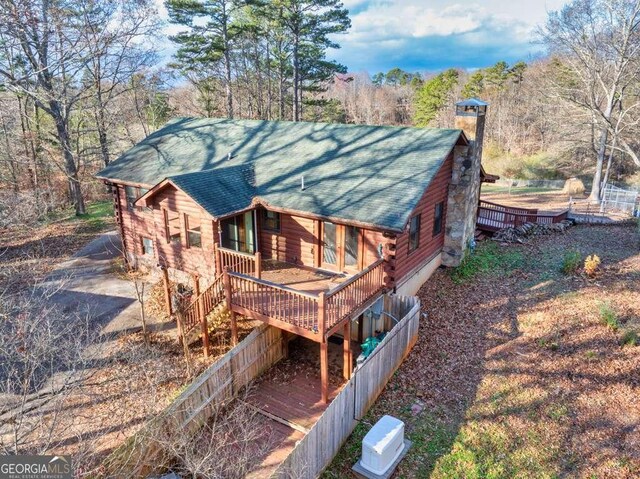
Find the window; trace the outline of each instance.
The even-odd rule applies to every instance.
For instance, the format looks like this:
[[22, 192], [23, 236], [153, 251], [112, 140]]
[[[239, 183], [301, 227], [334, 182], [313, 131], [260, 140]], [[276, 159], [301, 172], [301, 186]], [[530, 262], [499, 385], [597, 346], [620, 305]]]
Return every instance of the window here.
[[132, 212], [135, 208], [140, 211], [151, 211], [152, 209], [151, 207], [135, 206], [134, 204], [136, 200], [148, 192], [149, 190], [144, 188], [140, 188], [132, 186], [125, 186], [125, 192], [127, 207]]
[[125, 186], [125, 192], [127, 207], [130, 211], [134, 209], [134, 204], [138, 197], [137, 190], [137, 188], [133, 186]]
[[[138, 191], [138, 198], [139, 198], [145, 195], [149, 190], [145, 188], [139, 188]], [[145, 207], [143, 206], [139, 206], [140, 210], [145, 211], [151, 211], [154, 209], [153, 208], [149, 206]]]
[[281, 228], [280, 223], [280, 213], [267, 210], [263, 210], [263, 219], [262, 226], [263, 224], [263, 229], [280, 233]]
[[143, 255], [148, 256], [153, 256], [154, 254], [154, 249], [153, 240], [149, 238], [145, 237], [141, 237], [142, 243], [142, 249]]
[[168, 210], [164, 210], [165, 222], [165, 227], [166, 239], [168, 243], [181, 243], [181, 237], [180, 216], [177, 212], [173, 212]]
[[433, 230], [433, 236], [440, 234], [442, 230], [443, 222], [444, 202], [441, 202], [435, 205], [434, 217]]
[[187, 246], [201, 248], [201, 222], [200, 218], [189, 216], [185, 214], [185, 221], [187, 233]]
[[415, 251], [419, 246], [420, 227], [421, 221], [421, 215], [417, 215], [412, 217], [410, 221], [409, 240], [409, 253]]

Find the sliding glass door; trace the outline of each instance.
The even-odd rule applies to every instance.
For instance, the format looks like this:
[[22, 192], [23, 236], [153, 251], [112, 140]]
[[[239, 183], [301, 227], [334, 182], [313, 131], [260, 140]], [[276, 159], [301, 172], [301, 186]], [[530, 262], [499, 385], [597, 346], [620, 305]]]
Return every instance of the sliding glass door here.
[[252, 254], [255, 253], [255, 233], [254, 216], [252, 211], [248, 211], [243, 214], [221, 220], [220, 224], [221, 230], [221, 243], [222, 247], [233, 250]]

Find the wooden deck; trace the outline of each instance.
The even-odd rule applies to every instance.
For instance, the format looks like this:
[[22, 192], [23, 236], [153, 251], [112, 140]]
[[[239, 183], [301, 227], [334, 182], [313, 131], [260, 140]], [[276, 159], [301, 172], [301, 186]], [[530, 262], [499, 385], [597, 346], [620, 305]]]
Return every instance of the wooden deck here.
[[478, 229], [489, 232], [495, 232], [508, 227], [520, 226], [526, 223], [551, 224], [561, 222], [567, 218], [568, 211], [564, 211], [556, 214], [549, 214], [541, 213], [536, 209], [512, 207], [481, 200], [478, 207], [477, 224]]
[[[265, 424], [271, 431], [269, 449], [265, 452], [261, 463], [256, 466], [247, 477], [253, 479], [268, 478], [294, 447], [316, 423], [329, 404], [321, 403], [321, 385], [318, 358], [318, 344], [303, 338], [297, 338], [291, 345], [289, 359], [282, 360], [263, 375], [252, 388], [245, 401], [264, 417]], [[329, 402], [336, 397], [346, 382], [342, 377], [342, 345], [331, 342], [329, 346], [330, 378]]]

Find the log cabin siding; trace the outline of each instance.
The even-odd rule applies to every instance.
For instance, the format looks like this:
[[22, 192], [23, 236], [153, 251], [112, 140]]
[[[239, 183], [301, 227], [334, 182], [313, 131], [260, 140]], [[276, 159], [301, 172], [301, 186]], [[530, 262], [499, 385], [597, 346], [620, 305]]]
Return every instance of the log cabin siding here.
[[[451, 178], [453, 163], [452, 153], [443, 164], [438, 172], [418, 203], [411, 216], [421, 215], [419, 239], [419, 247], [415, 250], [409, 253], [409, 232], [405, 231], [397, 237], [395, 260], [395, 283], [401, 283], [404, 277], [425, 264], [441, 251], [444, 244], [446, 217], [446, 204], [448, 192], [448, 186]], [[433, 236], [435, 205], [443, 201], [445, 206], [443, 213], [442, 228], [439, 234]]]
[[[142, 237], [152, 238], [154, 245], [154, 262], [158, 262], [168, 267], [191, 273], [197, 273], [202, 276], [211, 276], [215, 274], [214, 237], [217, 242], [217, 224], [206, 211], [199, 206], [184, 193], [172, 187], [167, 188], [156, 196], [152, 210], [140, 208], [131, 209], [127, 208], [124, 185], [113, 185], [116, 189], [121, 208], [120, 214], [125, 249], [130, 255], [142, 256]], [[180, 219], [181, 240], [179, 244], [167, 242], [164, 215], [165, 210], [178, 212]], [[187, 247], [186, 236], [185, 214], [201, 220], [201, 236], [202, 248]]]
[[[123, 247], [126, 252], [134, 256], [139, 256], [143, 254], [141, 240], [142, 237], [153, 238], [155, 246], [155, 229], [154, 225], [153, 212], [149, 210], [136, 208], [128, 209], [124, 185], [113, 185], [116, 204], [116, 210], [118, 207], [118, 201], [120, 206], [119, 212], [121, 231], [123, 238]], [[154, 259], [157, 260], [157, 251], [154, 247]]]
[[284, 213], [280, 214], [280, 233], [264, 229], [262, 212], [260, 209], [258, 213], [259, 231], [259, 246], [261, 253], [265, 259], [272, 259], [315, 268], [315, 251], [317, 247], [316, 239], [319, 228], [318, 222], [312, 219], [289, 215]]
[[[169, 267], [192, 273], [197, 273], [203, 276], [213, 276], [215, 272], [214, 242], [218, 242], [217, 233], [218, 229], [217, 224], [209, 214], [192, 200], [189, 196], [173, 187], [168, 187], [154, 197], [154, 219], [156, 235], [156, 246], [158, 257], [161, 263]], [[181, 234], [180, 243], [168, 243], [166, 236], [164, 214], [165, 210], [179, 213]], [[201, 247], [187, 247], [185, 215], [199, 219], [201, 223]]]
[[[319, 237], [321, 233], [320, 221], [308, 218], [280, 213], [280, 232], [275, 232], [264, 228], [262, 212], [260, 209], [258, 213], [259, 223], [259, 247], [264, 259], [274, 259], [313, 268], [320, 267], [319, 260]], [[388, 241], [381, 232], [361, 229], [360, 251], [361, 259], [361, 270], [379, 259], [378, 247]]]

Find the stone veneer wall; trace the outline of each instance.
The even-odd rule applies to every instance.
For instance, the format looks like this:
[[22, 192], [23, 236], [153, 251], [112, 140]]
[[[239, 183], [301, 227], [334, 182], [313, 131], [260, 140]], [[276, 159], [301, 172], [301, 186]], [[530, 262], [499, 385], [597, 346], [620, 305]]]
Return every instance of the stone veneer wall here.
[[446, 266], [458, 266], [463, 258], [466, 249], [474, 236], [480, 188], [480, 156], [473, 144], [469, 146], [457, 146], [454, 150], [454, 161], [448, 195], [444, 245], [442, 255], [442, 263]]

